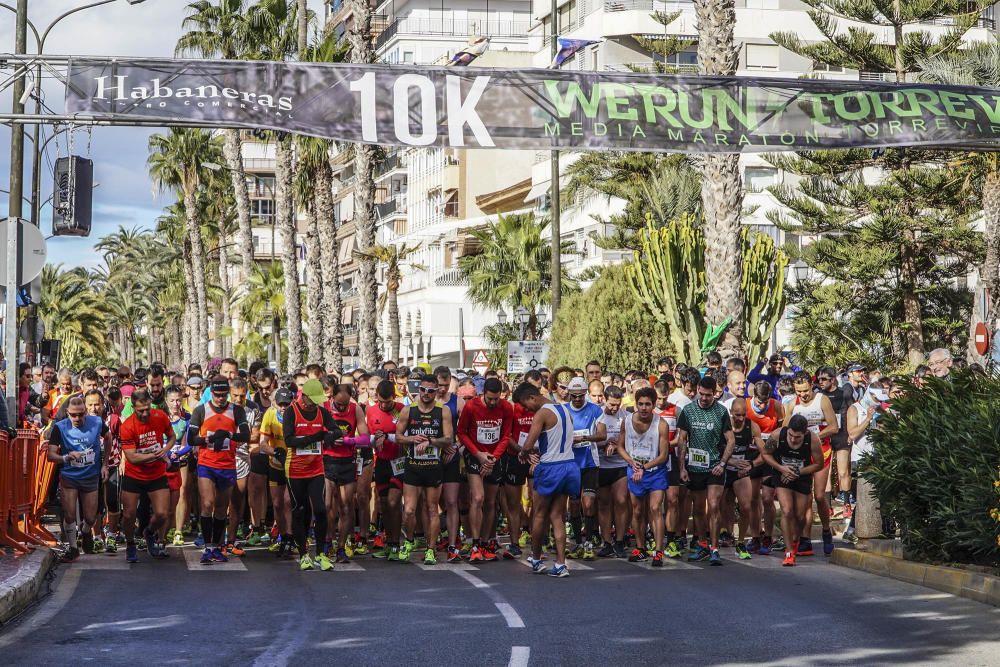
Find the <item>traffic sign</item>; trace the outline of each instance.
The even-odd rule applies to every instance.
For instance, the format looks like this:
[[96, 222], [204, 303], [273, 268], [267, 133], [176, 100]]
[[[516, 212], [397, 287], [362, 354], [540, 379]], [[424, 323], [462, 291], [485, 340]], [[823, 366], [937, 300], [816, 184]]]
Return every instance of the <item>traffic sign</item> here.
[[508, 356], [507, 369], [508, 373], [523, 373], [543, 367], [547, 353], [547, 345], [542, 341], [509, 341], [507, 351]]
[[979, 355], [984, 355], [990, 350], [989, 332], [985, 323], [979, 321], [974, 330], [974, 337], [975, 349]]
[[[47, 255], [45, 239], [39, 228], [25, 220], [18, 218], [18, 250], [20, 261], [18, 280], [18, 285], [24, 285], [31, 282], [40, 275], [45, 264]], [[10, 218], [5, 218], [0, 223], [0, 242], [5, 241], [7, 237], [7, 227], [10, 223]], [[0, 252], [0, 276], [5, 277], [7, 268], [7, 252]]]
[[483, 374], [490, 366], [490, 362], [484, 350], [479, 350], [474, 357], [472, 365], [473, 367], [478, 373]]

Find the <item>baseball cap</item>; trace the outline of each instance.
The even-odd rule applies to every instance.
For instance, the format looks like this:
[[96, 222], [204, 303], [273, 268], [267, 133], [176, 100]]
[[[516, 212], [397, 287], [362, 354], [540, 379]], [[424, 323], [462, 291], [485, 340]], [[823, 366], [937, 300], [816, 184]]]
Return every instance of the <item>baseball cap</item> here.
[[310, 379], [305, 382], [302, 388], [302, 393], [315, 403], [319, 405], [323, 404], [326, 400], [326, 396], [321, 382], [316, 379]]
[[222, 377], [217, 377], [219, 378], [213, 379], [210, 385], [210, 392], [213, 394], [227, 394], [231, 388], [228, 379]]
[[567, 385], [567, 391], [572, 392], [586, 392], [588, 388], [586, 380], [582, 377], [576, 376], [571, 379]]
[[195, 388], [200, 387], [204, 385], [204, 380], [201, 376], [193, 375], [187, 379], [186, 384], [187, 386]]
[[860, 363], [856, 363], [851, 365], [846, 369], [848, 373], [859, 371], [866, 371], [867, 369], [865, 365]]
[[149, 372], [147, 368], [139, 368], [134, 371], [133, 376], [133, 384], [139, 386], [146, 384]]
[[775, 363], [782, 362], [783, 358], [781, 354], [772, 354], [769, 358], [769, 363]]
[[290, 405], [294, 399], [294, 394], [290, 388], [279, 388], [275, 394], [274, 402], [279, 405]]

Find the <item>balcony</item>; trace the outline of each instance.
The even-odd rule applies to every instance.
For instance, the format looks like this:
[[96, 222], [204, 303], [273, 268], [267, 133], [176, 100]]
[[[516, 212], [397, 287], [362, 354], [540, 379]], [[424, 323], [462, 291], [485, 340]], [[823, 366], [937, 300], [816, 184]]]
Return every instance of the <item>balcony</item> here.
[[444, 271], [434, 279], [434, 285], [439, 287], [458, 286], [468, 285], [468, 281], [463, 278], [459, 269], [449, 269]]
[[393, 171], [401, 169], [405, 169], [405, 165], [399, 153], [394, 153], [389, 155], [383, 160], [377, 163], [374, 168], [374, 178], [377, 179]]
[[397, 197], [394, 197], [384, 202], [375, 205], [376, 219], [383, 221], [395, 216], [405, 216], [407, 211], [407, 205], [405, 199], [405, 195]]
[[[644, 62], [635, 62], [612, 64], [605, 64], [604, 70], [611, 72], [624, 72], [657, 73], [654, 64], [649, 61]], [[698, 74], [698, 65], [689, 63], [678, 64], [676, 63], [663, 63], [670, 73], [687, 74]]]
[[492, 37], [526, 37], [531, 23], [528, 13], [515, 13], [514, 20], [485, 19], [455, 19], [451, 12], [427, 18], [396, 18], [379, 34], [373, 46], [377, 52], [398, 35], [453, 36], [486, 35]]

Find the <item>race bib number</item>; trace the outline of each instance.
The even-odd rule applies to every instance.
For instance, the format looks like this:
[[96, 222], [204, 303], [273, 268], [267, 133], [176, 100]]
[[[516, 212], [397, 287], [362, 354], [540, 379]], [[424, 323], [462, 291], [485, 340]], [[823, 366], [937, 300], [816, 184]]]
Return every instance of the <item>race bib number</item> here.
[[707, 450], [692, 448], [689, 449], [688, 464], [691, 468], [708, 469], [710, 466], [710, 455]]
[[314, 456], [322, 454], [322, 448], [321, 443], [311, 443], [304, 447], [297, 448], [295, 452], [297, 456]]
[[414, 454], [413, 459], [420, 461], [435, 461], [439, 459], [440, 451], [438, 447], [432, 446], [427, 446], [423, 454], [416, 454], [416, 448], [414, 448]]
[[632, 458], [649, 460], [653, 458], [654, 454], [652, 444], [648, 439], [644, 438], [629, 438], [626, 443], [626, 447]]
[[797, 472], [799, 472], [803, 466], [802, 460], [783, 457], [781, 459], [781, 464]]
[[399, 457], [390, 461], [393, 476], [397, 477], [401, 477], [405, 471], [405, 464], [406, 460], [405, 457]]
[[525, 444], [528, 436], [528, 432], [521, 432], [518, 437], [517, 445], [519, 449], [524, 449]]
[[477, 441], [483, 445], [493, 445], [497, 444], [500, 438], [501, 428], [499, 425], [494, 426], [477, 426]]
[[154, 444], [146, 447], [136, 447], [135, 452], [138, 454], [148, 454], [157, 452], [161, 448], [157, 445]]
[[842, 417], [841, 413], [836, 415], [836, 420], [838, 429], [842, 428]]
[[[226, 438], [218, 451], [229, 451], [231, 444], [231, 440]], [[206, 439], [209, 440], [214, 433], [214, 431], [209, 431], [206, 435]], [[214, 450], [214, 443], [210, 443], [209, 449], [210, 448]]]
[[80, 458], [70, 462], [72, 467], [79, 468], [83, 468], [92, 465], [95, 461], [95, 451], [92, 449], [81, 450], [81, 456]]
[[[584, 437], [591, 435], [589, 429], [583, 429], [579, 430], [573, 430], [574, 440], [577, 436]], [[591, 442], [578, 442], [574, 441], [573, 446], [575, 448], [586, 448], [591, 446]]]

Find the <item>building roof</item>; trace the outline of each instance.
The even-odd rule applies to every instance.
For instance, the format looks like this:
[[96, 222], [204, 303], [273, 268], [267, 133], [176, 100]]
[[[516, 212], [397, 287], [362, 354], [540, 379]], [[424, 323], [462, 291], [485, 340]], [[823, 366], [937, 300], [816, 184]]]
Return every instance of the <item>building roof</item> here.
[[475, 197], [476, 206], [486, 214], [493, 214], [504, 213], [524, 208], [525, 201], [533, 180], [529, 177], [503, 189], [479, 195]]

